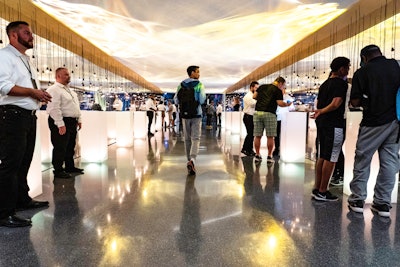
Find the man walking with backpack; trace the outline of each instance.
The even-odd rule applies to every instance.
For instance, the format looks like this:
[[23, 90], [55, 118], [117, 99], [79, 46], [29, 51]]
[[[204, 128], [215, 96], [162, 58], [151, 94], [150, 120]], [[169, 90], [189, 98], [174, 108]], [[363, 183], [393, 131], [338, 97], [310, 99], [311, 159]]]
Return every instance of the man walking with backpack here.
[[188, 175], [196, 175], [195, 162], [199, 148], [200, 142], [202, 118], [202, 111], [201, 104], [203, 104], [206, 98], [205, 89], [202, 83], [198, 80], [200, 76], [199, 66], [189, 66], [187, 69], [188, 78], [181, 82], [177, 89], [177, 92], [174, 97], [175, 103], [179, 104], [180, 110], [180, 117], [182, 118], [185, 148], [186, 156], [188, 161], [187, 165]]

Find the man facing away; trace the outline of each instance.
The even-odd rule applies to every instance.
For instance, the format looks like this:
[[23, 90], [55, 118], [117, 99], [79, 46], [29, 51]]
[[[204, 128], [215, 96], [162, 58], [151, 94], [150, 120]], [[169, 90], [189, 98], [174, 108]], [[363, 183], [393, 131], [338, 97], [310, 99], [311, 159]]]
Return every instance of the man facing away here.
[[344, 117], [346, 96], [348, 87], [346, 79], [350, 68], [350, 59], [343, 57], [337, 57], [332, 62], [330, 66], [332, 71], [330, 77], [320, 86], [318, 94], [317, 108], [311, 117], [316, 119], [318, 142], [318, 157], [316, 165], [315, 181], [311, 196], [316, 200], [321, 201], [335, 201], [339, 198], [331, 194], [328, 188], [329, 181], [334, 169], [335, 165], [338, 160], [344, 138], [344, 132], [345, 122]]
[[400, 68], [396, 60], [392, 59], [387, 59], [383, 56], [379, 47], [375, 45], [368, 45], [361, 50], [362, 67], [356, 71], [353, 77], [350, 98], [351, 105], [355, 107], [363, 107], [363, 116], [360, 126], [356, 147], [352, 181], [350, 183], [351, 194], [348, 199], [348, 203], [349, 209], [355, 212], [363, 213], [364, 202], [367, 196], [367, 184], [369, 177], [371, 160], [375, 152], [378, 151], [379, 157], [379, 169], [374, 190], [373, 203], [371, 206], [371, 210], [381, 216], [386, 217], [390, 217], [391, 201], [391, 194], [393, 189], [396, 184], [396, 175], [399, 170], [399, 125], [396, 115], [396, 94], [400, 84]]
[[22, 227], [31, 225], [31, 220], [16, 215], [16, 209], [20, 210], [44, 207], [48, 206], [48, 201], [35, 201], [28, 195], [29, 189], [27, 181], [27, 176], [33, 156], [36, 137], [36, 122], [37, 118], [35, 112], [39, 107], [41, 102], [45, 103], [50, 102], [51, 96], [44, 91], [38, 89], [39, 84], [36, 74], [36, 69], [31, 64], [25, 51], [32, 48], [34, 39], [31, 29], [28, 23], [23, 21], [14, 21], [7, 25], [6, 30], [10, 43], [4, 48], [0, 50], [0, 165], [0, 226], [13, 227]]
[[151, 131], [151, 126], [153, 121], [154, 115], [154, 114], [157, 110], [157, 108], [155, 104], [155, 99], [154, 95], [150, 95], [146, 102], [146, 112], [148, 119], [148, 136], [150, 136], [150, 137], [154, 135]]
[[221, 102], [218, 102], [216, 110], [217, 122], [217, 126], [221, 126], [221, 119], [223, 108]]
[[258, 162], [262, 160], [260, 153], [261, 138], [265, 128], [267, 139], [267, 145], [268, 153], [267, 162], [274, 162], [272, 155], [274, 148], [274, 138], [277, 134], [277, 123], [276, 112], [277, 106], [286, 107], [291, 105], [291, 102], [283, 102], [283, 95], [282, 91], [285, 87], [286, 80], [282, 77], [278, 77], [272, 84], [263, 84], [253, 93], [253, 98], [257, 100], [253, 119], [254, 123], [254, 146], [256, 151], [255, 160]]
[[[205, 102], [206, 98], [205, 89], [203, 84], [199, 81], [200, 73], [199, 66], [189, 66], [187, 69], [187, 73], [189, 77], [180, 83], [188, 87], [194, 85], [194, 99], [198, 102], [197, 113], [191, 118], [182, 118], [185, 148], [186, 156], [188, 161], [187, 166], [188, 174], [192, 175], [196, 174], [195, 163], [196, 158], [198, 153], [200, 142], [201, 131], [202, 117], [202, 109], [201, 105]], [[178, 85], [177, 92], [174, 97], [174, 102], [180, 105], [178, 98], [178, 93], [181, 89], [183, 85]]]
[[[81, 115], [79, 101], [76, 93], [69, 88], [70, 76], [68, 69], [64, 68], [58, 68], [56, 71], [56, 82], [46, 90], [52, 97], [52, 102], [47, 105], [48, 123], [51, 134], [51, 141], [53, 145], [52, 162], [54, 169], [54, 178], [70, 178], [72, 173], [83, 174], [83, 169], [74, 166], [74, 159], [77, 131], [81, 129], [82, 125], [81, 120]], [[62, 167], [65, 162], [65, 169]]]
[[255, 154], [253, 147], [254, 138], [253, 134], [254, 128], [253, 117], [255, 110], [256, 101], [253, 97], [254, 92], [256, 91], [259, 85], [260, 84], [256, 81], [252, 81], [250, 85], [249, 91], [246, 94], [243, 99], [244, 107], [243, 111], [244, 113], [243, 118], [243, 122], [246, 128], [247, 135], [246, 135], [242, 148], [241, 153], [245, 154], [247, 156], [254, 156]]

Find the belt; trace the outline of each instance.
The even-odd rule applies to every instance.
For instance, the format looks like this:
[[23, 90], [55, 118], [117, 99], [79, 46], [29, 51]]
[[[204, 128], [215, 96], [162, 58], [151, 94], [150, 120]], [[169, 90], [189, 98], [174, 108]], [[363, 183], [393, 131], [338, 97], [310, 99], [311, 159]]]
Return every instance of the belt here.
[[28, 110], [15, 105], [0, 105], [0, 110], [2, 110], [15, 111], [20, 112], [26, 115], [29, 115], [34, 116], [36, 114], [36, 110]]

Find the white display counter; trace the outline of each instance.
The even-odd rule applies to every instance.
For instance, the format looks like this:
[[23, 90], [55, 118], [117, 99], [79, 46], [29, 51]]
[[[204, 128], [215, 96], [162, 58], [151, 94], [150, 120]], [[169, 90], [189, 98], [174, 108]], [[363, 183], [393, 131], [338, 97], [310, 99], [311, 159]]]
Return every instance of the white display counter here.
[[242, 119], [242, 112], [237, 111], [235, 112], [230, 112], [230, 120], [231, 126], [230, 128], [231, 134], [235, 135], [237, 134], [238, 136], [241, 132], [241, 127], [244, 126]]
[[108, 159], [108, 146], [107, 125], [106, 112], [102, 111], [89, 111], [81, 110], [82, 118], [82, 128], [79, 132], [79, 141], [81, 149], [81, 162], [102, 162]]
[[305, 162], [306, 144], [307, 122], [308, 112], [287, 112], [282, 114], [281, 123], [280, 155], [281, 160], [288, 162]]
[[[358, 134], [359, 127], [362, 117], [362, 112], [347, 112], [347, 121], [346, 137], [343, 150], [345, 157], [345, 162], [344, 185], [343, 189], [344, 194], [349, 195], [351, 194], [350, 188], [349, 184], [353, 177], [353, 170], [355, 151]], [[367, 203], [372, 203], [374, 191], [374, 187], [376, 182], [376, 178], [379, 170], [379, 162], [378, 153], [376, 152], [373, 157], [371, 162], [370, 175], [367, 186], [367, 199], [364, 201]], [[397, 183], [392, 193], [391, 198], [391, 203], [397, 203], [398, 189]]]
[[119, 147], [129, 147], [133, 146], [134, 128], [133, 129], [134, 125], [133, 111], [121, 111], [117, 112], [113, 112], [116, 119], [116, 128], [115, 126], [116, 134], [116, 145]]
[[133, 118], [134, 138], [137, 139], [141, 139], [146, 137], [147, 133], [147, 118], [146, 111], [135, 111], [133, 114]]

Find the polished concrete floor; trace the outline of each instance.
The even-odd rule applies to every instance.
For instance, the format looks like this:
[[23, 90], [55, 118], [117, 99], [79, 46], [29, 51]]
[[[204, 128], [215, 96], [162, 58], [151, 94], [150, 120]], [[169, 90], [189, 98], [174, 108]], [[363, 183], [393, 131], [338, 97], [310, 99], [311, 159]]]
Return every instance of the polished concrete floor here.
[[[199, 156], [196, 163], [197, 176], [187, 176], [186, 161], [183, 151], [183, 139], [168, 129], [147, 140], [135, 140], [134, 148], [117, 148], [115, 144], [110, 143], [108, 159], [105, 163], [76, 163], [85, 169], [85, 174], [69, 179], [54, 179], [50, 168], [43, 172], [43, 194], [35, 199], [50, 201], [50, 208], [33, 211], [24, 211], [19, 214], [32, 218], [33, 226], [19, 229], [0, 228], [0, 266], [400, 266], [400, 213], [395, 203], [389, 220], [374, 216], [367, 206], [363, 216], [355, 216], [347, 211], [346, 198], [341, 192], [341, 186], [330, 190], [340, 195], [340, 201], [333, 203], [320, 203], [310, 199], [314, 176], [314, 162], [310, 160], [295, 164], [282, 162], [254, 164], [253, 158], [240, 155], [240, 138], [216, 129], [203, 131]], [[266, 150], [262, 150], [262, 154], [266, 159]]]

